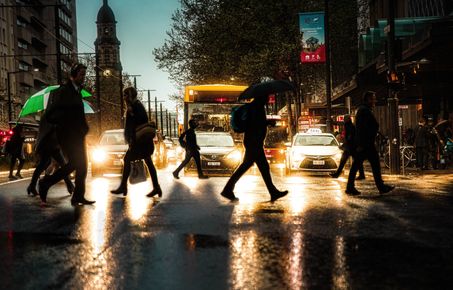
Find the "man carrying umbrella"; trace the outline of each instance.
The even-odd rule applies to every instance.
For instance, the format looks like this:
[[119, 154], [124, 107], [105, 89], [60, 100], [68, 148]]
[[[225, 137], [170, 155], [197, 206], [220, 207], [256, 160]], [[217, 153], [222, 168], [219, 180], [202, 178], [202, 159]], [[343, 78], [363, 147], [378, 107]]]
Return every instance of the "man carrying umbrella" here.
[[55, 126], [55, 130], [58, 142], [68, 159], [67, 163], [56, 171], [53, 175], [43, 178], [39, 183], [39, 193], [42, 201], [46, 202], [47, 193], [50, 187], [61, 180], [75, 170], [76, 171], [74, 192], [71, 201], [71, 205], [88, 204], [92, 204], [96, 201], [85, 200], [85, 181], [87, 173], [87, 157], [85, 143], [85, 137], [89, 129], [85, 116], [81, 92], [81, 88], [85, 79], [86, 67], [81, 64], [76, 64], [71, 67], [70, 74], [70, 80], [64, 85], [53, 92], [46, 110], [47, 120]]
[[271, 124], [267, 120], [265, 106], [268, 102], [269, 94], [275, 93], [292, 89], [292, 86], [288, 83], [280, 81], [273, 81], [252, 86], [245, 90], [239, 98], [254, 98], [248, 109], [247, 114], [247, 124], [245, 129], [243, 142], [245, 149], [245, 154], [242, 162], [232, 175], [221, 193], [222, 196], [232, 201], [238, 200], [233, 192], [235, 185], [242, 175], [256, 162], [271, 197], [272, 202], [286, 195], [289, 191], [279, 191], [273, 183], [270, 173], [270, 168], [266, 158], [263, 146], [267, 131], [267, 125]]

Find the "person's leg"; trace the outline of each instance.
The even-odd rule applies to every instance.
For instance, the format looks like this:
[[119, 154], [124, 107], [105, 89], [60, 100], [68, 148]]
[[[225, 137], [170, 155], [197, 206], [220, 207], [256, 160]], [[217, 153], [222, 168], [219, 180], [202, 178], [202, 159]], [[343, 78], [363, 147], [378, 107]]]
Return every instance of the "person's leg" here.
[[22, 169], [24, 165], [25, 161], [25, 160], [22, 156], [18, 156], [19, 164], [17, 169], [16, 174], [15, 176], [19, 178], [23, 178], [20, 173], [20, 172]]
[[121, 180], [120, 184], [117, 189], [111, 191], [112, 193], [117, 194], [121, 194], [126, 195], [127, 193], [127, 181], [130, 174], [131, 169], [132, 153], [132, 152], [129, 147], [123, 159], [123, 168]]
[[416, 159], [417, 167], [420, 169], [422, 169], [424, 165], [423, 164], [423, 160], [424, 160], [423, 156], [424, 152], [423, 147], [417, 146], [416, 149]]
[[335, 178], [339, 176], [342, 172], [345, 165], [347, 161], [350, 156], [350, 153], [347, 151], [343, 151], [338, 168], [337, 169], [334, 173], [331, 174], [331, 176]]
[[50, 164], [51, 162], [49, 155], [48, 155], [44, 153], [39, 155], [39, 160], [37, 163], [34, 171], [29, 185], [27, 188], [27, 193], [29, 194], [33, 193], [33, 195], [37, 195], [36, 186], [36, 185], [41, 174]]
[[355, 179], [359, 167], [364, 165], [363, 164], [364, 158], [363, 153], [356, 153], [353, 157], [353, 161], [349, 172], [347, 185], [346, 190], [347, 195], [348, 194], [355, 195], [361, 194], [355, 188]]
[[173, 176], [176, 178], [178, 178], [178, 175], [181, 170], [187, 165], [192, 157], [192, 156], [191, 152], [186, 150], [185, 157], [185, 158], [181, 163], [173, 172]]
[[247, 149], [245, 152], [244, 158], [242, 162], [239, 166], [234, 172], [231, 176], [224, 188], [223, 191], [226, 192], [232, 192], [234, 189], [235, 185], [242, 175], [253, 165], [254, 161], [254, 159], [253, 154], [249, 153]]
[[10, 155], [10, 167], [9, 178], [11, 179], [15, 179], [15, 177], [13, 175], [14, 165], [15, 167], [16, 161], [16, 156], [14, 155]]
[[[59, 149], [52, 151], [52, 157], [59, 165], [61, 167], [65, 165], [66, 161], [63, 154], [60, 149]], [[71, 195], [74, 191], [74, 185], [71, 180], [69, 176], [66, 176], [64, 179], [68, 191]]]
[[199, 151], [194, 151], [193, 153], [193, 157], [195, 161], [197, 169], [198, 175], [199, 178], [203, 178], [207, 177], [203, 174], [201, 163], [201, 160]]
[[377, 152], [374, 147], [367, 151], [367, 159], [369, 160], [372, 170], [375, 183], [378, 189], [381, 193], [390, 191], [394, 187], [390, 187], [384, 184], [382, 177], [380, 163], [379, 157]]
[[264, 181], [269, 192], [270, 193], [277, 191], [277, 189], [273, 183], [272, 178], [270, 174], [270, 168], [268, 163], [263, 149], [259, 149], [255, 152], [255, 161]]
[[162, 196], [162, 191], [159, 184], [157, 174], [157, 172], [152, 160], [151, 156], [148, 157], [144, 159], [151, 177], [151, 179], [153, 186], [153, 190], [146, 196], [151, 197], [157, 195], [160, 197]]
[[364, 170], [363, 161], [360, 165], [359, 163], [358, 172], [359, 170], [359, 176], [355, 179], [362, 180], [360, 179], [365, 179], [365, 174]]
[[[84, 140], [77, 145], [80, 147], [75, 148], [75, 156], [79, 156], [73, 163], [76, 171], [75, 178], [75, 183], [73, 196], [71, 200], [72, 203], [79, 201], [86, 201], [85, 197], [86, 181], [88, 166], [87, 158]], [[88, 203], [82, 202], [86, 205]]]

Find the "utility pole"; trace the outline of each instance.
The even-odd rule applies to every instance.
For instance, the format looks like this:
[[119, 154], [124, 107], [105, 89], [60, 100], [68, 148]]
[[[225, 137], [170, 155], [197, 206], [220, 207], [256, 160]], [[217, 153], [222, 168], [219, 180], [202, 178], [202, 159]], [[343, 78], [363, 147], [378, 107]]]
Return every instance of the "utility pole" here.
[[389, 153], [390, 151], [390, 174], [400, 174], [400, 148], [399, 127], [398, 104], [397, 93], [394, 89], [393, 85], [398, 82], [396, 71], [395, 56], [395, 1], [391, 0], [388, 0], [388, 21], [386, 29], [387, 29], [387, 53], [388, 57], [387, 62], [389, 79], [388, 94], [388, 105], [390, 120], [390, 133], [389, 131], [390, 140], [389, 144], [390, 148]]
[[160, 121], [161, 127], [160, 127], [161, 129], [162, 134], [163, 132], [163, 127], [164, 129], [163, 124], [163, 112], [162, 103], [160, 103]]
[[332, 106], [331, 97], [331, 89], [332, 85], [331, 74], [331, 56], [330, 49], [329, 16], [329, 0], [325, 0], [325, 13], [324, 17], [325, 35], [325, 39], [326, 61], [326, 131], [331, 134], [332, 130], [331, 109]]
[[168, 109], [166, 109], [166, 135], [171, 135], [169, 132], [169, 116]]
[[148, 120], [152, 121], [151, 120], [151, 108], [150, 101], [151, 103], [150, 96], [150, 90], [147, 90], [147, 94], [148, 106]]

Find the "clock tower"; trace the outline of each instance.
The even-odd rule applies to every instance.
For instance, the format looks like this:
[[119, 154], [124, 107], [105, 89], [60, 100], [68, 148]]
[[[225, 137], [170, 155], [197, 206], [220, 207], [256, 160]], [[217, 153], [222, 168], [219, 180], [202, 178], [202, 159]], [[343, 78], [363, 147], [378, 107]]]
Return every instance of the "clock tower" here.
[[100, 105], [101, 124], [100, 133], [105, 130], [119, 128], [123, 128], [122, 118], [123, 114], [122, 93], [122, 67], [120, 59], [120, 42], [117, 38], [116, 33], [116, 22], [114, 14], [112, 10], [109, 6], [107, 0], [103, 0], [103, 4], [97, 15], [97, 38], [94, 42], [98, 58], [99, 88], [100, 103], [98, 99], [98, 106]]

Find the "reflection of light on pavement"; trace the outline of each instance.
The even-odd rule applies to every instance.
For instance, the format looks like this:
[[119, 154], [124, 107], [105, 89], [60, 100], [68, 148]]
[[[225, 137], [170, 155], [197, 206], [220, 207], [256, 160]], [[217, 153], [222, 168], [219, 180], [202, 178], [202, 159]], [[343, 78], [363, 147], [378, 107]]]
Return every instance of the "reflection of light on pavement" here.
[[102, 251], [105, 241], [105, 230], [106, 214], [107, 202], [109, 194], [109, 183], [107, 179], [103, 178], [95, 178], [92, 183], [92, 187], [91, 191], [96, 194], [91, 196], [97, 201], [92, 212], [90, 210], [91, 216], [91, 222], [89, 222], [90, 241], [94, 250], [94, 254], [98, 254]]
[[303, 240], [303, 232], [295, 232], [292, 236], [291, 240], [289, 258], [288, 264], [289, 270], [289, 279], [290, 289], [302, 289], [303, 281], [303, 267], [304, 269], [303, 260], [303, 247], [304, 249]]
[[290, 214], [297, 214], [302, 213], [305, 209], [307, 205], [307, 197], [308, 191], [304, 185], [308, 183], [306, 177], [294, 177], [288, 177], [286, 182], [287, 188], [285, 188], [289, 190], [289, 194], [287, 198], [290, 200], [289, 203]]
[[335, 249], [334, 258], [334, 268], [332, 280], [334, 285], [333, 288], [336, 289], [349, 289], [350, 287], [348, 280], [348, 270], [346, 266], [345, 256], [344, 252], [345, 244], [343, 236], [336, 236], [335, 239], [334, 251]]
[[[191, 190], [196, 188], [199, 183], [199, 181], [198, 177], [189, 176], [185, 176], [180, 179], [184, 185], [185, 184], [188, 188], [192, 189]], [[194, 191], [190, 191], [193, 193], [194, 193]]]
[[128, 206], [127, 207], [127, 215], [132, 221], [136, 221], [142, 217], [146, 213], [148, 205], [151, 199], [145, 196], [151, 191], [149, 181], [148, 179], [147, 181], [132, 185], [130, 183], [129, 186], [127, 201]]
[[248, 232], [242, 232], [238, 235], [234, 235], [231, 239], [232, 243], [231, 247], [231, 262], [230, 266], [231, 280], [231, 288], [236, 289], [246, 289], [247, 286], [252, 285], [258, 286], [255, 283], [263, 278], [258, 276], [261, 270], [258, 267], [259, 255], [259, 251], [257, 243], [257, 237], [256, 232], [250, 231]]

